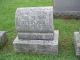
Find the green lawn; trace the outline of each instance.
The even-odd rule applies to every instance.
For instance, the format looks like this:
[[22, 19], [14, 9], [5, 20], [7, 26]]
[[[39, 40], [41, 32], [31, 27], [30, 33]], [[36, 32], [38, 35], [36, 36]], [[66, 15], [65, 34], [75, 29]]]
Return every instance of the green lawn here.
[[26, 54], [21, 54], [21, 53], [19, 54], [15, 53], [14, 49], [13, 51], [13, 47], [12, 43], [16, 36], [15, 25], [15, 12], [17, 7], [22, 7], [37, 6], [50, 6], [52, 5], [52, 1], [50, 0], [0, 0], [0, 30], [4, 30], [7, 31], [8, 38], [8, 42], [4, 48], [2, 49], [0, 49], [0, 60], [79, 60], [79, 58], [75, 56], [75, 54], [73, 42], [73, 32], [75, 31], [79, 31], [80, 25], [80, 20], [70, 19], [55, 19], [54, 22], [55, 29], [58, 29], [60, 31], [59, 46], [59, 54], [57, 56], [51, 55], [43, 55], [29, 54], [30, 53]]

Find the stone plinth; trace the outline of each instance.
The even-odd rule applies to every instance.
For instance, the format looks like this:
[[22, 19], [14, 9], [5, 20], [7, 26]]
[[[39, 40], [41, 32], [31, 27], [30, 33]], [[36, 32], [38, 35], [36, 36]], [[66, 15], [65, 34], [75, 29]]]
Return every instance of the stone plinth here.
[[53, 40], [54, 38], [53, 39], [54, 33], [18, 33], [18, 35], [19, 39], [23, 39], [32, 40]]
[[23, 39], [20, 40], [17, 36], [13, 43], [14, 45], [14, 47], [16, 52], [31, 52], [39, 54], [58, 54], [58, 41], [59, 35], [59, 31], [55, 30], [54, 33], [53, 39], [54, 38], [53, 40], [21, 40]]

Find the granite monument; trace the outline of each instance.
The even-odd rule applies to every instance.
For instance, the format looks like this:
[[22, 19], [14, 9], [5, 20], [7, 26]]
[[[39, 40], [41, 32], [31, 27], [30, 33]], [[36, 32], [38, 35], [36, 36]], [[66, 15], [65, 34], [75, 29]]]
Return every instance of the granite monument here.
[[57, 17], [63, 17], [76, 18], [80, 18], [80, 0], [54, 0], [54, 16]]
[[15, 18], [17, 19], [15, 20], [16, 26], [17, 36], [13, 42], [14, 48], [16, 52], [22, 52], [26, 53], [26, 52], [42, 54], [58, 54], [58, 44], [59, 32], [58, 30], [54, 30], [53, 21], [53, 12], [52, 14], [53, 10], [53, 7], [28, 7], [24, 8], [17, 8]]

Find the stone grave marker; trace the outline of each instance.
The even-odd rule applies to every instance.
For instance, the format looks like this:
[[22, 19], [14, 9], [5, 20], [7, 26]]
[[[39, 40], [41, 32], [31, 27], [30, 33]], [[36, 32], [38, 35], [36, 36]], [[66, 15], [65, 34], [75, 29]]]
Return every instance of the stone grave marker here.
[[74, 32], [74, 42], [75, 48], [76, 56], [80, 56], [80, 32]]
[[7, 42], [7, 38], [6, 31], [0, 31], [0, 48], [2, 48], [5, 44]]
[[66, 17], [79, 18], [80, 18], [80, 0], [54, 0], [54, 16], [58, 17], [59, 16]]
[[16, 17], [15, 15], [16, 19], [16, 26], [17, 34], [18, 34], [16, 38], [13, 42], [14, 47], [16, 52], [31, 52], [35, 53], [48, 54], [58, 54], [58, 38], [59, 32], [58, 30], [54, 30], [53, 21], [53, 15], [52, 11], [53, 13], [53, 8], [51, 7], [27, 7], [25, 8], [17, 8], [16, 13]]

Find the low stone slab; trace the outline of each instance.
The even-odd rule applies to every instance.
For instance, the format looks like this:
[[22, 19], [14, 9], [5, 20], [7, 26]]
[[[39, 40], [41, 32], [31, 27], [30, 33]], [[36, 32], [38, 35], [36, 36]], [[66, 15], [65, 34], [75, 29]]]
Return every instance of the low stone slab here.
[[17, 32], [27, 32], [30, 33], [28, 32], [32, 33], [30, 32], [39, 33], [45, 33], [52, 32], [53, 34], [53, 7], [28, 7], [26, 8], [17, 8], [16, 13], [16, 28]]
[[54, 14], [53, 14], [55, 18], [80, 18], [80, 11], [59, 11], [61, 12], [57, 11], [54, 11]]
[[6, 43], [7, 39], [6, 32], [4, 31], [0, 31], [0, 48]]
[[74, 42], [75, 48], [76, 56], [80, 56], [80, 33], [78, 32], [74, 32]]
[[54, 33], [18, 33], [18, 38], [24, 40], [22, 39], [27, 40], [53, 40]]
[[45, 40], [19, 40], [17, 36], [13, 43], [14, 47], [16, 52], [25, 52], [23, 53], [30, 52], [40, 54], [58, 54], [58, 41], [59, 35], [59, 31], [55, 30], [54, 33], [54, 37], [53, 35], [54, 39], [55, 40], [49, 40], [51, 41]]

